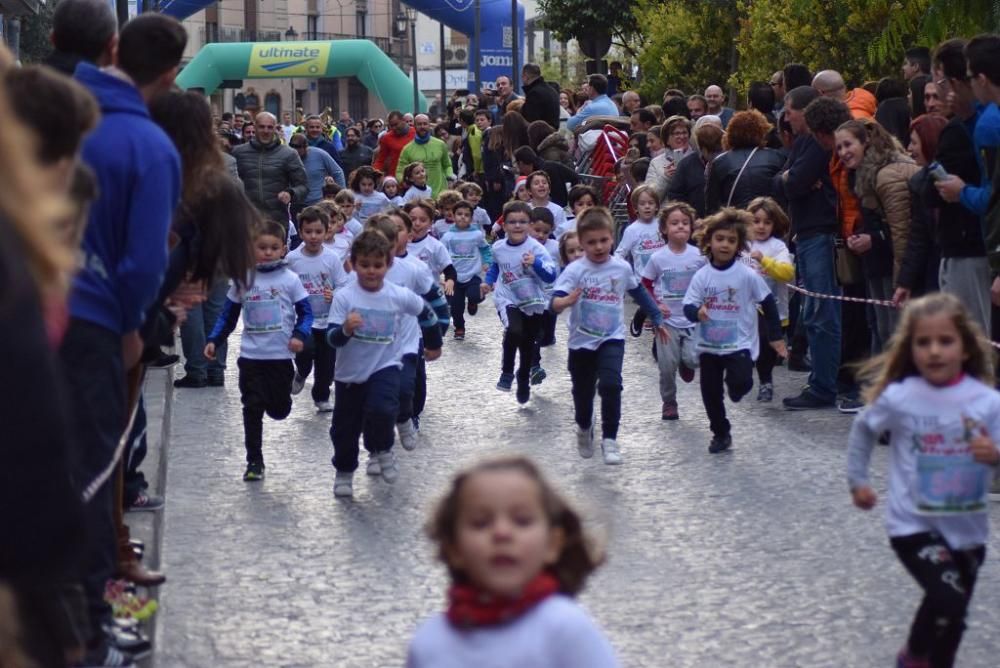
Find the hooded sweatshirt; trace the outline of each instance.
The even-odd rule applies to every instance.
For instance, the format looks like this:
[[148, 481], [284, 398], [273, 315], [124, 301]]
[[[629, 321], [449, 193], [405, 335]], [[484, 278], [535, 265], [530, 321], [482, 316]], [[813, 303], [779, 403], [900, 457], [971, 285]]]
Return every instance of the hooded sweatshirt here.
[[70, 315], [122, 334], [135, 330], [141, 325], [148, 308], [156, 297], [168, 261], [167, 236], [181, 189], [180, 158], [170, 139], [150, 118], [145, 104], [137, 88], [129, 82], [82, 61], [76, 68], [75, 78], [95, 96], [101, 108], [101, 121], [83, 143], [82, 159], [95, 172], [100, 194], [91, 207], [82, 243], [83, 263], [72, 285], [69, 303]]

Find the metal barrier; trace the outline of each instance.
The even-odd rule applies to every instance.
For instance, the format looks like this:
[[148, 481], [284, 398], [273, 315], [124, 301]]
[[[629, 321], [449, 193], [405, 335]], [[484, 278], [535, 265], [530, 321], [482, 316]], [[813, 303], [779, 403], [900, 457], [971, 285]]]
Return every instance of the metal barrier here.
[[605, 125], [593, 150], [582, 158], [578, 164], [577, 170], [581, 180], [595, 188], [602, 203], [610, 209], [616, 221], [616, 238], [620, 238], [621, 232], [630, 220], [628, 205], [630, 189], [627, 184], [618, 182], [615, 173], [615, 166], [624, 155], [628, 147], [628, 134], [612, 125]]

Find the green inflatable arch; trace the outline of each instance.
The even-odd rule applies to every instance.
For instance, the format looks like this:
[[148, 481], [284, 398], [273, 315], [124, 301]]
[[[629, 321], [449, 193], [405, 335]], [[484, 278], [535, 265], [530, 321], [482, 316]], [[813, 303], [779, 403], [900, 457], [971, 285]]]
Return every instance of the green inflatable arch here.
[[[370, 40], [338, 40], [256, 43], [215, 43], [204, 46], [177, 77], [176, 84], [183, 89], [200, 88], [210, 95], [226, 80], [285, 78], [357, 77], [366, 88], [377, 96], [387, 109], [411, 110], [413, 102], [413, 86], [411, 80], [392, 60]], [[419, 97], [420, 110], [427, 111], [427, 102], [422, 93]]]

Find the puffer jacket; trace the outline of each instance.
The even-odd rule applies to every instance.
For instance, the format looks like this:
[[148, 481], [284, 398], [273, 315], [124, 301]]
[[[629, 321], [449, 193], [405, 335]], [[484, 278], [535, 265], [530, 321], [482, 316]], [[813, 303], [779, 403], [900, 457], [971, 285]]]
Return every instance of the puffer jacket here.
[[776, 149], [758, 148], [740, 176], [740, 171], [752, 152], [753, 148], [741, 148], [724, 152], [714, 159], [709, 167], [706, 188], [706, 213], [711, 214], [723, 207], [730, 201], [730, 193], [735, 185], [730, 206], [744, 209], [755, 197], [771, 195], [773, 178], [783, 167], [785, 159]]
[[571, 155], [569, 143], [563, 135], [557, 132], [548, 136], [539, 143], [537, 152], [542, 159], [561, 163], [565, 165], [569, 168], [575, 170], [576, 166]]
[[304, 203], [308, 190], [308, 183], [303, 163], [294, 149], [280, 143], [276, 140], [267, 145], [263, 145], [254, 138], [248, 143], [235, 147], [231, 155], [236, 159], [239, 176], [243, 182], [247, 196], [260, 211], [272, 219], [285, 224], [288, 218], [287, 207], [277, 199], [280, 192], [289, 192], [292, 196], [292, 203]]
[[861, 165], [856, 172], [855, 191], [861, 200], [862, 208], [878, 211], [888, 231], [892, 249], [893, 281], [897, 279], [906, 251], [911, 222], [911, 201], [909, 181], [921, 169], [912, 159], [903, 153], [882, 151], [870, 147], [866, 152]]

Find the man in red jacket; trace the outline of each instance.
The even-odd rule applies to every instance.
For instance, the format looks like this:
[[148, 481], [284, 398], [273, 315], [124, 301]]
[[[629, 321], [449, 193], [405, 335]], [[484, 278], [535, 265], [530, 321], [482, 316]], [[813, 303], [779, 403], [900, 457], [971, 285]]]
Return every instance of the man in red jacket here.
[[403, 148], [415, 138], [415, 131], [405, 119], [402, 113], [396, 109], [389, 113], [387, 120], [388, 130], [379, 138], [376, 156], [373, 166], [383, 174], [395, 175], [398, 161]]

